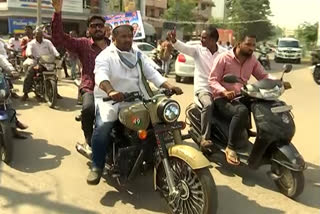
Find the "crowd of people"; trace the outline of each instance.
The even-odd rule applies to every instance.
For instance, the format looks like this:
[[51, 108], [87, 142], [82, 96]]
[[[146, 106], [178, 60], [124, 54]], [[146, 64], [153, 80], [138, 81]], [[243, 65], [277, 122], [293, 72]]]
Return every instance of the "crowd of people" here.
[[[87, 179], [88, 184], [98, 184], [101, 177], [110, 138], [110, 133], [119, 111], [123, 106], [119, 104], [114, 105], [110, 102], [103, 102], [102, 98], [109, 97], [115, 101], [123, 101], [125, 92], [140, 91], [145, 97], [149, 97], [148, 88], [141, 79], [145, 78], [159, 88], [165, 88], [171, 90], [177, 94], [183, 94], [182, 90], [178, 87], [169, 83], [150, 63], [150, 59], [133, 46], [134, 27], [125, 24], [114, 27], [106, 24], [104, 18], [100, 16], [93, 16], [88, 19], [87, 37], [77, 37], [75, 30], [68, 33], [63, 32], [62, 0], [52, 0], [54, 11], [51, 26], [45, 29], [38, 27], [33, 31], [32, 26], [26, 26], [25, 35], [21, 40], [17, 34], [10, 39], [7, 48], [22, 51], [22, 56], [26, 59], [23, 64], [26, 75], [24, 82], [22, 101], [27, 100], [30, 89], [30, 81], [34, 75], [35, 59], [42, 55], [52, 55], [59, 57], [68, 52], [71, 68], [71, 79], [76, 78], [77, 74], [76, 68], [79, 64], [81, 68], [81, 80], [79, 91], [82, 98], [81, 123], [86, 147], [92, 150], [92, 166]], [[201, 34], [201, 45], [188, 45], [177, 39], [175, 30], [169, 32], [165, 41], [160, 44], [165, 76], [169, 73], [167, 62], [173, 49], [193, 57], [195, 61], [194, 84], [194, 95], [195, 101], [201, 108], [201, 129], [202, 139], [200, 144], [202, 149], [212, 146], [213, 142], [210, 139], [211, 124], [210, 119], [214, 105], [226, 119], [231, 121], [229, 129], [229, 141], [226, 150], [226, 160], [231, 164], [236, 165], [240, 163], [235, 150], [235, 140], [239, 137], [241, 130], [246, 129], [250, 132], [248, 109], [239, 102], [232, 100], [239, 92], [243, 84], [228, 84], [223, 81], [223, 74], [234, 74], [246, 83], [252, 74], [258, 79], [270, 78], [256, 58], [252, 55], [256, 45], [256, 37], [252, 35], [244, 35], [233, 48], [230, 44], [219, 45], [219, 35], [217, 29], [213, 26], [208, 26]], [[6, 51], [3, 52], [4, 44], [0, 41], [0, 54], [5, 55]], [[65, 77], [69, 76], [65, 65]]]

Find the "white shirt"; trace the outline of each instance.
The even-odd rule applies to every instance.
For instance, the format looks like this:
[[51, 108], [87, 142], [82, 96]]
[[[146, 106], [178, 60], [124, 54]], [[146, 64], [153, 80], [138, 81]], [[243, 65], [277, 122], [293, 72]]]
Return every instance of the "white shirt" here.
[[28, 56], [32, 56], [36, 58], [37, 58], [43, 55], [53, 55], [57, 57], [59, 56], [59, 54], [58, 52], [51, 42], [50, 40], [45, 39], [44, 38], [40, 44], [36, 39], [34, 39], [27, 44], [26, 55]]
[[0, 39], [0, 55], [5, 56], [3, 57], [8, 58], [7, 54], [6, 47], [7, 46], [4, 40]]
[[16, 38], [10, 38], [8, 42], [10, 48], [12, 48], [17, 51], [19, 51], [21, 48], [21, 43], [20, 39], [16, 40], [14, 39]]
[[227, 51], [227, 50], [223, 48], [218, 46], [218, 49], [213, 55], [208, 48], [204, 47], [201, 45], [188, 45], [178, 40], [173, 45], [175, 49], [176, 49], [180, 52], [190, 56], [194, 58], [195, 65], [194, 78], [194, 94], [196, 95], [201, 91], [203, 91], [208, 92], [212, 94], [211, 90], [209, 86], [208, 79], [213, 63], [214, 59], [221, 53]]
[[[94, 96], [95, 100], [96, 108], [98, 107], [102, 121], [104, 122], [117, 120], [118, 113], [120, 109], [129, 103], [124, 103], [112, 105], [113, 101], [107, 102], [103, 102], [102, 98], [108, 97], [107, 93], [99, 88], [100, 83], [104, 81], [109, 81], [112, 86], [115, 90], [123, 93], [128, 92], [140, 91], [143, 96], [148, 97], [147, 91], [146, 90], [141, 79], [140, 67], [138, 63], [132, 70], [122, 63], [118, 54], [116, 46], [112, 42], [112, 44], [101, 52], [97, 57], [95, 61], [95, 67], [94, 71], [95, 77], [95, 81]], [[153, 83], [157, 87], [159, 87], [167, 80], [158, 73], [150, 64], [146, 58], [146, 56], [142, 54], [141, 57], [143, 69], [143, 72], [147, 80]], [[140, 50], [133, 47], [133, 54]]]

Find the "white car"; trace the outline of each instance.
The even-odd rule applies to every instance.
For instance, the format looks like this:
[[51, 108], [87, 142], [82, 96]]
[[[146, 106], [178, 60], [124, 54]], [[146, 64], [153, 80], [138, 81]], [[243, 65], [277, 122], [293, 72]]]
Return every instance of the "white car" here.
[[139, 50], [144, 54], [150, 57], [152, 56], [152, 52], [155, 48], [154, 46], [148, 43], [142, 42], [134, 42], [134, 46], [135, 44]]
[[278, 62], [286, 60], [294, 61], [299, 64], [301, 63], [302, 51], [301, 46], [300, 48], [299, 40], [297, 40], [293, 38], [279, 38], [277, 42], [277, 47], [275, 53], [275, 59], [274, 57], [275, 62]]
[[[175, 70], [176, 78], [176, 82], [181, 82], [181, 77], [185, 78], [185, 77], [189, 78], [194, 76], [194, 73], [195, 65], [193, 57], [180, 53], [177, 57], [175, 64]], [[201, 45], [201, 41], [197, 40], [193, 41], [190, 41], [185, 44], [189, 45]]]

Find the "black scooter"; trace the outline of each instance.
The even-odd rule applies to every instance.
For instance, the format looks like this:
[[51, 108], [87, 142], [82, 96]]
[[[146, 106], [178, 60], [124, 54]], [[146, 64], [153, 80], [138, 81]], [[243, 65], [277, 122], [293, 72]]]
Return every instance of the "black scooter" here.
[[[248, 142], [248, 130], [243, 130], [242, 135], [237, 144], [240, 148], [236, 151], [241, 163], [247, 165], [253, 169], [257, 169], [262, 165], [266, 164], [271, 165], [271, 171], [267, 173], [274, 181], [281, 193], [291, 198], [294, 198], [301, 194], [304, 188], [304, 177], [303, 172], [306, 168], [305, 161], [291, 142], [295, 132], [295, 126], [291, 110], [292, 106], [286, 105], [285, 102], [278, 100], [278, 97], [287, 89], [291, 88], [290, 82], [282, 82], [284, 73], [288, 73], [292, 70], [292, 65], [285, 65], [283, 74], [280, 80], [265, 79], [253, 84], [247, 84], [242, 87], [241, 94], [236, 99], [248, 106], [249, 112], [253, 114], [257, 131], [257, 136], [254, 143]], [[230, 122], [221, 117], [218, 112], [214, 111], [212, 121], [212, 132], [211, 136], [214, 146], [211, 151], [215, 151], [219, 150], [225, 152], [228, 140], [228, 131]], [[190, 123], [190, 127], [189, 134], [196, 143], [200, 144], [201, 137], [200, 132], [200, 109], [193, 104], [188, 107], [186, 111], [186, 116]], [[230, 83], [238, 83], [242, 81], [239, 78], [233, 75], [224, 75], [224, 81]]]

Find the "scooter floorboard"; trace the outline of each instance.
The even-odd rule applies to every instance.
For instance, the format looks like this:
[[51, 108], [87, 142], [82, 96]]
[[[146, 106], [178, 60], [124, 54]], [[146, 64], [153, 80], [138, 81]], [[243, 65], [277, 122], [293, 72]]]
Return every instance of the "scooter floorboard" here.
[[[252, 143], [248, 141], [247, 145], [244, 147], [240, 149], [237, 149], [236, 152], [240, 160], [240, 162], [244, 163], [244, 164], [248, 165], [248, 160], [250, 156], [251, 152], [253, 148], [253, 144]], [[221, 151], [225, 153], [226, 147], [219, 144], [216, 144], [216, 145]]]

